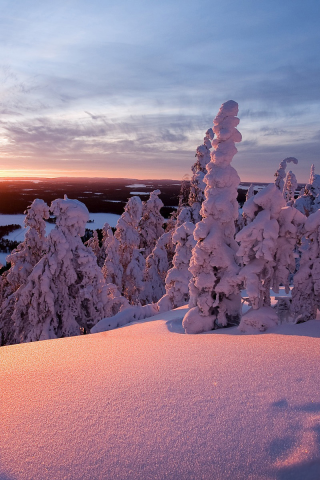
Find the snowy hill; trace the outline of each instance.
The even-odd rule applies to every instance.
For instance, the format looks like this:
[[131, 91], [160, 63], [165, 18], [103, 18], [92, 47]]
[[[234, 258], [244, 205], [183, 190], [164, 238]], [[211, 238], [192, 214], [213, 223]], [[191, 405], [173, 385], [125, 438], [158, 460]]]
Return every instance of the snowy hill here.
[[320, 322], [316, 320], [297, 325], [283, 325], [264, 334], [242, 335], [236, 327], [199, 335], [185, 335], [180, 324], [186, 309], [181, 308], [110, 332], [3, 347], [0, 349], [1, 401], [0, 479], [5, 480], [184, 479], [237, 479], [316, 480], [320, 478], [320, 401], [319, 350]]

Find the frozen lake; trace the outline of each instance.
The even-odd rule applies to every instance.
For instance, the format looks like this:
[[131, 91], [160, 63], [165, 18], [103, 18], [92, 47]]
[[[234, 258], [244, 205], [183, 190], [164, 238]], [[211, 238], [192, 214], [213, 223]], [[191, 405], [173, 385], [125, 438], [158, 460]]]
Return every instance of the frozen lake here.
[[[17, 224], [21, 226], [21, 229], [12, 232], [8, 235], [3, 237], [12, 241], [16, 241], [21, 242], [24, 240], [27, 229], [24, 225], [25, 214], [14, 214], [10, 215], [6, 214], [0, 214], [0, 226], [4, 226], [12, 224]], [[93, 222], [87, 223], [86, 228], [93, 230], [101, 229], [106, 222], [110, 224], [110, 226], [115, 227], [118, 220], [120, 216], [116, 214], [104, 213], [91, 213], [89, 217]], [[9, 253], [0, 252], [0, 263], [4, 265], [6, 262], [6, 257]], [[54, 224], [46, 222], [46, 234], [47, 236], [55, 226]]]

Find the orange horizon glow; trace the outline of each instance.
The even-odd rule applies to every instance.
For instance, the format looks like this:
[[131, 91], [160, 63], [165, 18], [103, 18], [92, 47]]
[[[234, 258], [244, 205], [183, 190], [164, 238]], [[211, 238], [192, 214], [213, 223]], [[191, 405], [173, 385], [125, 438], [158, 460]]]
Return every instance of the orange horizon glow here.
[[[31, 171], [26, 169], [13, 170], [3, 169], [0, 172], [0, 180], [21, 179], [38, 179], [70, 178], [101, 178], [110, 179], [115, 178], [147, 180], [171, 180], [180, 182], [187, 177], [191, 178], [192, 172], [180, 176], [176, 175], [172, 177], [165, 176], [155, 172], [153, 175], [150, 171], [148, 175], [135, 175], [131, 172], [127, 170], [127, 175], [124, 175], [122, 171], [117, 174], [115, 173], [111, 174], [107, 174], [105, 170], [90, 173], [86, 170], [63, 170], [59, 169], [55, 170], [52, 169]], [[246, 174], [245, 178], [241, 178], [239, 183], [271, 183], [266, 179], [262, 180], [256, 179], [248, 179]]]

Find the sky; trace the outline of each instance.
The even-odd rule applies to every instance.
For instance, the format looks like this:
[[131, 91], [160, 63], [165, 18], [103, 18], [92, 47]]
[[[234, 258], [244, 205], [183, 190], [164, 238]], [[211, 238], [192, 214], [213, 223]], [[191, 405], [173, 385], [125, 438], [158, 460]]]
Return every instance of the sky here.
[[186, 174], [190, 174], [196, 150], [222, 103], [231, 99], [239, 103], [239, 129], [243, 138], [233, 162], [242, 181], [273, 181], [273, 175], [282, 159], [293, 156], [299, 159], [299, 164], [291, 167], [300, 182], [308, 181], [311, 163], [316, 165], [316, 173], [320, 173], [320, 109], [320, 2], [316, 0], [222, 0], [160, 0], [90, 0], [37, 1], [19, 0], [0, 0], [0, 176], [73, 176], [181, 179]]

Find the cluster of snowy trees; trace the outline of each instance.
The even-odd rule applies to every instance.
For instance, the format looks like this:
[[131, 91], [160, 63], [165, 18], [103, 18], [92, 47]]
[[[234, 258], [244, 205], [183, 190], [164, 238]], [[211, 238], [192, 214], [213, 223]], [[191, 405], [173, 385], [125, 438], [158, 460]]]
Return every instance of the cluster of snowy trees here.
[[[275, 175], [275, 182], [255, 194], [253, 186], [249, 187], [244, 207], [239, 211], [237, 192], [240, 179], [231, 162], [237, 151], [235, 144], [242, 140], [238, 129], [238, 104], [231, 100], [222, 105], [210, 129], [206, 132], [203, 144], [197, 148], [191, 181], [182, 183], [178, 209], [165, 224], [161, 212], [160, 190], [153, 191], [145, 203], [138, 196], [130, 198], [114, 230], [105, 223], [100, 241], [97, 232], [84, 244], [81, 240], [90, 214], [83, 203], [66, 198], [53, 201], [50, 207], [42, 200], [36, 199], [28, 209], [25, 222], [28, 229], [25, 239], [7, 258], [11, 267], [0, 276], [0, 345], [62, 337], [89, 332], [100, 320], [107, 319], [111, 328], [129, 321], [169, 310], [189, 303], [190, 308], [183, 321], [186, 333], [195, 333], [238, 324], [243, 331], [253, 328], [262, 330], [277, 322], [277, 313], [271, 306], [270, 289], [277, 293], [282, 285], [288, 293], [292, 288], [291, 320], [297, 322], [314, 318], [320, 303], [320, 178], [312, 165], [309, 183], [297, 194], [297, 179], [292, 171], [286, 172], [287, 164], [299, 162], [291, 156], [282, 161]], [[55, 228], [45, 237], [45, 221], [52, 215], [56, 221]], [[244, 289], [251, 308], [242, 316], [241, 293]]]

